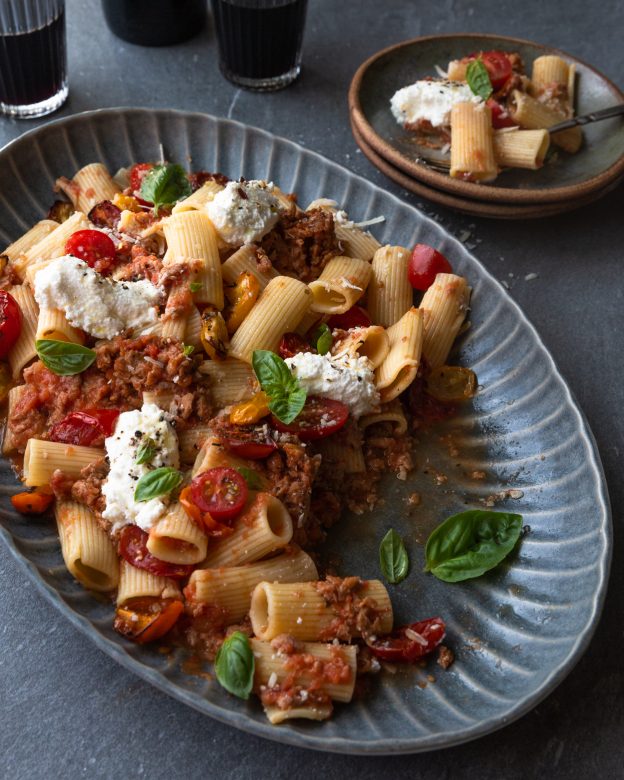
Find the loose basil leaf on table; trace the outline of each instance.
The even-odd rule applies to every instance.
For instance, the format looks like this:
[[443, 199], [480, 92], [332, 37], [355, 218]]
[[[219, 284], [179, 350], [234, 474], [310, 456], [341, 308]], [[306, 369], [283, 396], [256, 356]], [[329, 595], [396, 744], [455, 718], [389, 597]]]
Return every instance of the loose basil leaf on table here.
[[95, 361], [96, 351], [78, 344], [56, 340], [39, 339], [34, 343], [39, 357], [46, 367], [54, 373], [61, 376], [75, 375], [85, 370]]
[[322, 323], [316, 330], [313, 335], [312, 342], [316, 349], [319, 355], [323, 355], [329, 352], [332, 345], [332, 334], [330, 329], [326, 323]]
[[186, 172], [180, 164], [167, 164], [156, 166], [149, 171], [142, 180], [140, 192], [141, 198], [153, 204], [155, 213], [163, 206], [175, 204], [179, 200], [189, 196], [192, 191]]
[[217, 654], [214, 667], [217, 679], [226, 690], [239, 698], [248, 699], [252, 689], [255, 669], [255, 661], [248, 637], [240, 631], [235, 631], [222, 644]]
[[135, 464], [140, 465], [151, 462], [157, 451], [156, 443], [149, 437], [145, 438], [137, 450]]
[[478, 577], [496, 566], [512, 551], [520, 536], [522, 529], [522, 516], [518, 514], [480, 510], [469, 510], [450, 517], [434, 530], [428, 538], [425, 549], [426, 563], [425, 571], [429, 571], [439, 579], [448, 582], [457, 582]]
[[183, 479], [182, 473], [173, 467], [160, 467], [143, 475], [136, 484], [134, 496], [134, 500], [138, 502], [146, 501], [160, 496], [169, 493], [180, 485]]
[[488, 71], [482, 60], [476, 59], [469, 63], [466, 70], [466, 80], [472, 92], [486, 101], [493, 93], [493, 89]]
[[296, 418], [303, 408], [307, 397], [306, 391], [292, 374], [283, 359], [273, 352], [266, 350], [254, 350], [252, 358], [253, 368], [261, 388], [269, 398], [269, 409], [282, 423], [289, 424]]
[[383, 538], [380, 544], [379, 551], [380, 568], [387, 581], [392, 584], [396, 584], [402, 581], [407, 575], [409, 568], [409, 559], [408, 554], [401, 537], [394, 529], [390, 529]]

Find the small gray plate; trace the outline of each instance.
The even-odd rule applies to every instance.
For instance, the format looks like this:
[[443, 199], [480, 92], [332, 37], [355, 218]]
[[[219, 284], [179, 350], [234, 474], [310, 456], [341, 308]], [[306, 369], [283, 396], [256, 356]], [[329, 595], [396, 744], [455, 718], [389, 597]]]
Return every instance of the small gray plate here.
[[[591, 433], [543, 344], [516, 304], [459, 242], [420, 212], [347, 170], [291, 142], [238, 123], [204, 115], [163, 110], [106, 109], [59, 120], [28, 133], [0, 151], [3, 179], [0, 195], [0, 240], [8, 243], [47, 212], [56, 176], [70, 175], [87, 162], [102, 161], [112, 170], [133, 162], [158, 159], [161, 142], [167, 158], [202, 169], [277, 181], [284, 190], [297, 192], [303, 205], [322, 195], [344, 204], [357, 221], [382, 214], [387, 220], [375, 230], [380, 239], [409, 246], [420, 240], [438, 247], [473, 285], [472, 327], [463, 338], [456, 358], [477, 371], [482, 389], [452, 422], [421, 438], [416, 450], [417, 473], [405, 483], [389, 477], [384, 484], [384, 506], [371, 514], [346, 517], [330, 534], [327, 549], [342, 556], [341, 572], [378, 578], [377, 550], [380, 539], [391, 525], [404, 536], [411, 556], [411, 573], [401, 585], [390, 587], [398, 623], [440, 615], [448, 622], [448, 642], [458, 657], [450, 670], [407, 668], [376, 677], [368, 694], [347, 706], [338, 706], [333, 720], [322, 723], [297, 722], [270, 727], [255, 698], [246, 703], [228, 695], [214, 680], [184, 673], [182, 649], [167, 655], [127, 642], [112, 631], [112, 605], [86, 592], [69, 576], [63, 564], [53, 521], [13, 513], [7, 496], [21, 489], [6, 462], [1, 467], [0, 535], [38, 589], [97, 646], [144, 679], [200, 711], [240, 729], [283, 742], [329, 751], [365, 754], [416, 752], [457, 744], [488, 733], [516, 719], [546, 697], [578, 661], [596, 626], [605, 592], [610, 556], [610, 519], [604, 479]], [[481, 579], [457, 585], [444, 584], [423, 573], [423, 541], [431, 528], [444, 518], [505, 488], [521, 490], [522, 498], [503, 501], [500, 506], [522, 513], [531, 530], [513, 559]], [[422, 495], [422, 506], [409, 510], [405, 498], [416, 490]], [[441, 437], [451, 433], [457, 452]], [[473, 479], [473, 471], [485, 471], [485, 480]]]

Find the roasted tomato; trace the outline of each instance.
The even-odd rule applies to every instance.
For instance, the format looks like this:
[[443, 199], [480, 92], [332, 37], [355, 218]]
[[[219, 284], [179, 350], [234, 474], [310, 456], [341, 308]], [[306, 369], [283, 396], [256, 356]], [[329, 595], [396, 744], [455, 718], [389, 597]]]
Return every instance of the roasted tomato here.
[[109, 200], [105, 200], [96, 204], [90, 211], [88, 215], [89, 220], [98, 227], [113, 229], [118, 225], [121, 214], [120, 208]]
[[221, 523], [214, 519], [209, 512], [202, 511], [193, 501], [191, 486], [187, 486], [181, 492], [178, 500], [183, 507], [186, 513], [195, 523], [200, 528], [208, 535], [217, 538], [221, 538], [233, 534], [233, 528], [225, 523]]
[[226, 287], [225, 293], [230, 305], [226, 314], [226, 325], [229, 334], [233, 334], [238, 328], [255, 304], [260, 293], [260, 285], [256, 276], [248, 272], [242, 272], [237, 279], [236, 285], [232, 287]]
[[116, 253], [115, 246], [111, 238], [100, 230], [81, 230], [72, 234], [65, 244], [65, 253], [82, 260], [90, 267], [103, 274], [110, 273], [116, 262]]
[[230, 452], [239, 457], [252, 460], [260, 460], [266, 458], [278, 448], [276, 442], [269, 438], [262, 441], [247, 440], [243, 440], [231, 438], [226, 438], [221, 440], [222, 445]]
[[54, 496], [50, 493], [44, 492], [40, 490], [36, 490], [32, 492], [22, 492], [11, 497], [11, 502], [14, 508], [19, 512], [23, 514], [32, 514], [36, 515], [41, 514], [47, 510], [54, 500]]
[[268, 406], [269, 400], [265, 392], [260, 391], [248, 400], [235, 405], [231, 408], [229, 419], [231, 424], [238, 425], [248, 425], [255, 424], [268, 415], [270, 411]]
[[213, 360], [225, 360], [227, 356], [227, 352], [229, 344], [228, 334], [226, 325], [221, 314], [216, 307], [211, 304], [205, 307], [201, 315], [202, 326], [201, 327], [200, 338], [205, 351], [208, 357]]
[[495, 92], [502, 88], [512, 73], [512, 65], [510, 60], [505, 52], [497, 50], [490, 50], [492, 51], [483, 52], [479, 57], [483, 62], [488, 72], [493, 89]]
[[123, 527], [119, 541], [119, 554], [130, 564], [136, 568], [145, 570], [155, 575], [177, 579], [182, 579], [188, 577], [194, 569], [194, 565], [174, 564], [163, 561], [152, 555], [147, 549], [148, 533], [135, 525], [131, 524]]
[[161, 638], [174, 626], [184, 609], [182, 601], [178, 599], [161, 599], [150, 597], [143, 597], [130, 600], [127, 604], [117, 607], [114, 624], [114, 629], [123, 636], [140, 644], [145, 644]]
[[283, 335], [278, 348], [278, 352], [282, 359], [293, 357], [297, 354], [303, 352], [310, 351], [310, 346], [303, 337], [296, 333], [292, 332], [288, 332]]
[[244, 507], [248, 498], [248, 489], [247, 484], [243, 476], [233, 468], [218, 467], [209, 469], [194, 478], [191, 484], [191, 494], [193, 502], [201, 511], [209, 513], [212, 518], [218, 521], [229, 521], [238, 515]]
[[487, 106], [491, 109], [492, 125], [494, 129], [499, 129], [516, 126], [516, 123], [509, 114], [507, 110], [503, 105], [493, 98], [489, 98], [487, 101]]
[[71, 413], [53, 427], [50, 432], [49, 437], [51, 441], [60, 442], [80, 446], [89, 446], [101, 436], [107, 437], [111, 435], [114, 429], [116, 421], [119, 415], [119, 410], [111, 409], [92, 409]]
[[358, 327], [367, 327], [371, 325], [371, 320], [368, 314], [362, 307], [355, 305], [345, 313], [341, 314], [332, 315], [327, 322], [328, 326], [331, 330], [338, 329], [347, 330]]
[[303, 441], [309, 441], [324, 438], [340, 430], [346, 422], [349, 414], [348, 406], [339, 401], [318, 396], [309, 396], [306, 401], [304, 408], [293, 422], [289, 424], [284, 423], [272, 415], [272, 425], [279, 431], [295, 434]]
[[434, 283], [437, 273], [452, 273], [452, 269], [450, 264], [446, 258], [440, 252], [425, 244], [416, 244], [412, 252], [408, 267], [408, 278], [411, 285], [414, 289], [421, 291], [425, 291]]
[[47, 218], [62, 224], [64, 222], [73, 214], [75, 210], [72, 204], [66, 201], [57, 200], [53, 204], [48, 213]]
[[140, 163], [132, 166], [130, 170], [130, 187], [133, 192], [139, 192], [144, 178], [154, 166], [152, 163]]
[[0, 359], [6, 358], [11, 349], [17, 341], [21, 332], [21, 311], [19, 305], [11, 295], [5, 290], [0, 290]]
[[477, 377], [471, 369], [457, 366], [445, 366], [430, 370], [426, 376], [425, 383], [425, 392], [438, 401], [445, 403], [457, 403], [471, 398], [475, 395], [477, 387]]
[[368, 645], [374, 655], [383, 660], [390, 662], [404, 662], [411, 663], [430, 653], [441, 643], [445, 636], [445, 623], [441, 618], [437, 617], [410, 624], [397, 629], [388, 635], [377, 638], [374, 642], [369, 642]]

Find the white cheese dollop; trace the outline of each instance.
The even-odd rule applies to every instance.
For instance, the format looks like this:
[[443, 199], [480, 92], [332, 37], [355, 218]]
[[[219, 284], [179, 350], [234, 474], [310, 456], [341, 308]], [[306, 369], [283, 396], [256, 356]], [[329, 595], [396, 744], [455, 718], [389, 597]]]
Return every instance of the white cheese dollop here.
[[285, 361], [291, 371], [309, 395], [317, 395], [327, 397], [341, 402], [348, 406], [352, 417], [356, 419], [379, 408], [380, 396], [374, 384], [374, 374], [367, 357], [354, 358], [350, 357], [334, 358], [329, 355], [319, 355], [303, 351]]
[[[147, 532], [167, 510], [166, 496], [135, 503], [134, 496], [136, 484], [143, 475], [156, 468], [167, 466], [179, 468], [178, 438], [168, 415], [153, 403], [145, 403], [141, 409], [120, 414], [113, 435], [104, 441], [110, 465], [109, 475], [101, 490], [106, 500], [106, 508], [101, 516], [112, 522], [112, 530], [116, 531], [123, 526], [134, 523]], [[153, 459], [147, 464], [136, 465], [137, 450], [148, 437], [152, 440], [156, 449]]]
[[418, 122], [420, 120], [428, 120], [433, 127], [449, 126], [451, 109], [454, 103], [471, 101], [480, 102], [480, 98], [474, 95], [467, 83], [450, 81], [445, 79], [431, 79], [418, 81], [397, 91], [391, 99], [391, 110], [398, 123], [402, 125]]
[[274, 184], [262, 181], [253, 180], [242, 183], [232, 181], [216, 194], [213, 200], [206, 204], [206, 211], [223, 241], [232, 246], [240, 246], [258, 241], [272, 229], [279, 218], [280, 202], [273, 194]]
[[35, 275], [35, 299], [41, 308], [60, 309], [64, 312], [70, 324], [85, 331], [96, 338], [110, 339], [127, 329], [139, 329], [154, 323], [158, 318], [158, 313], [154, 306], [160, 302], [161, 292], [147, 280], [132, 282], [118, 282], [103, 276], [90, 267], [83, 261], [71, 256], [63, 256], [54, 260]]

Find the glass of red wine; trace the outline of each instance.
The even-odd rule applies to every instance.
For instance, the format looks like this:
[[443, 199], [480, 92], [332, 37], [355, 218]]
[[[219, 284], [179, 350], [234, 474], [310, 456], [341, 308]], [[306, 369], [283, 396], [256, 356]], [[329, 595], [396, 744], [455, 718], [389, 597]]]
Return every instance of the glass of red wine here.
[[307, 4], [307, 0], [211, 0], [220, 56], [220, 68], [225, 77], [240, 87], [261, 91], [269, 91], [283, 88], [293, 82], [300, 73], [302, 44]]
[[65, 0], [0, 0], [0, 112], [17, 118], [33, 118], [42, 116], [58, 109], [64, 102], [68, 93], [66, 67]]

